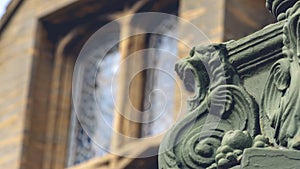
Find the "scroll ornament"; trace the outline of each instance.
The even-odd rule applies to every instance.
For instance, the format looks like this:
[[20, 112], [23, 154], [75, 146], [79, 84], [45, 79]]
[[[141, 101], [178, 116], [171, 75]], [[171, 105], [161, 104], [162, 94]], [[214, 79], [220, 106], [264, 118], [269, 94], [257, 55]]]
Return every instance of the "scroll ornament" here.
[[262, 95], [262, 100], [259, 111], [258, 105], [252, 97], [243, 86], [237, 72], [228, 60], [226, 47], [226, 43], [195, 47], [187, 58], [183, 59], [176, 64], [175, 69], [178, 74], [183, 81], [187, 89], [195, 93], [193, 97], [188, 100], [189, 110], [189, 114], [182, 120], [178, 122], [166, 135], [160, 147], [159, 164], [159, 169], [196, 169], [200, 168], [217, 169], [230, 168], [240, 164], [244, 149], [252, 147], [268, 148], [278, 148], [300, 150], [300, 45], [300, 0], [267, 0], [267, 8], [280, 20], [285, 20], [283, 31], [283, 45], [282, 52], [285, 57], [275, 62], [272, 67]]
[[235, 70], [227, 60], [225, 44], [217, 44], [219, 45], [197, 46], [191, 51], [190, 56], [182, 60], [176, 64], [175, 69], [184, 82], [186, 88], [195, 92], [195, 96], [189, 99], [189, 103], [190, 113], [183, 120], [178, 122], [165, 137], [160, 149], [160, 167], [165, 169], [170, 168], [174, 169], [191, 168], [214, 168], [217, 166], [227, 168], [238, 164], [240, 160], [240, 156], [245, 148], [252, 146], [254, 137], [259, 133], [259, 125], [258, 106], [254, 100], [242, 85], [238, 75]]
[[299, 37], [300, 29], [300, 0], [284, 14], [288, 17], [283, 29], [283, 42], [284, 46], [282, 50], [285, 57], [274, 64], [272, 68], [264, 90], [261, 109], [262, 109], [261, 115], [264, 120], [263, 125], [263, 130], [270, 139], [274, 139], [274, 144], [281, 147], [286, 147], [292, 149], [300, 150], [300, 86], [299, 88], [300, 80], [300, 41]]

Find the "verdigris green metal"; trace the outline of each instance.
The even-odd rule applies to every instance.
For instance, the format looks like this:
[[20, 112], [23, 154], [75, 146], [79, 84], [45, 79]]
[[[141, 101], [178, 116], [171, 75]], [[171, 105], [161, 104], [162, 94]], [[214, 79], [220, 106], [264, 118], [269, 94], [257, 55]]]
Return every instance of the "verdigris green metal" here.
[[[196, 94], [188, 100], [189, 114], [175, 125], [166, 135], [160, 147], [159, 164], [159, 169], [187, 169], [206, 168], [210, 169], [241, 168], [254, 168], [260, 166], [264, 168], [282, 168], [283, 165], [271, 165], [272, 155], [284, 157], [276, 159], [286, 163], [293, 162], [293, 166], [300, 166], [300, 158], [293, 158], [300, 154], [300, 139], [300, 38], [300, 0], [267, 0], [267, 7], [280, 21], [238, 41], [230, 41], [226, 43], [194, 47], [187, 58], [183, 59], [176, 64], [175, 69], [185, 85], [186, 89]], [[262, 96], [262, 101], [258, 104], [243, 86], [241, 77], [252, 73], [257, 65], [270, 63], [275, 62], [271, 68]], [[255, 163], [250, 158], [256, 158], [260, 160]], [[264, 152], [268, 155], [263, 157]]]

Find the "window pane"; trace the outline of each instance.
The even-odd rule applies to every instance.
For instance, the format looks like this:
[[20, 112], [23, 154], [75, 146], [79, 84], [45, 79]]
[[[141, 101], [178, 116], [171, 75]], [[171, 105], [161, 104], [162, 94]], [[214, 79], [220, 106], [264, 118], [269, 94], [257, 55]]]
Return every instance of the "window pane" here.
[[78, 109], [81, 112], [75, 112], [73, 107], [71, 130], [70, 133], [70, 141], [68, 167], [85, 161], [94, 157], [105, 155], [109, 149], [112, 135], [112, 127], [114, 115], [114, 105], [113, 98], [115, 98], [117, 88], [117, 84], [112, 84], [112, 77], [117, 76], [116, 71], [119, 64], [120, 54], [118, 50], [118, 46], [114, 46], [107, 54], [96, 51], [92, 52], [96, 56], [92, 56], [87, 63], [82, 63], [83, 75], [82, 74], [83, 79], [82, 86], [78, 89], [76, 91], [79, 98]]
[[[96, 140], [101, 141], [101, 146], [105, 147], [107, 151], [110, 146], [113, 131], [112, 127], [114, 115], [114, 110], [115, 106], [114, 99], [116, 98], [118, 83], [112, 83], [113, 79], [111, 78], [118, 78], [116, 75], [120, 59], [120, 54], [117, 47], [115, 50], [110, 53], [105, 58], [102, 62], [98, 68], [97, 79], [97, 83], [96, 94], [97, 102], [99, 109], [97, 121], [97, 129]], [[100, 149], [97, 152], [97, 156], [106, 154], [106, 152]]]

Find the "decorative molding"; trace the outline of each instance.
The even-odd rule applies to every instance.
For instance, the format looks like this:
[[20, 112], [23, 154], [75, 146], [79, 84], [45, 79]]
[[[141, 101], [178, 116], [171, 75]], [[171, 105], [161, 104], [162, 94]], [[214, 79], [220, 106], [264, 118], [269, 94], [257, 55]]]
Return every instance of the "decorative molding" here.
[[286, 21], [282, 21], [269, 25], [262, 29], [250, 35], [235, 41], [230, 41], [226, 43], [226, 48], [228, 52], [228, 60], [237, 70], [240, 76], [244, 76], [250, 74], [259, 67], [261, 67], [265, 65], [273, 62], [278, 59], [283, 57], [282, 51], [283, 43], [283, 30], [282, 28], [285, 22]]
[[[198, 168], [221, 169], [229, 168], [239, 165], [242, 161], [244, 150], [253, 147], [262, 149], [268, 147], [300, 150], [300, 130], [299, 126], [300, 108], [299, 99], [300, 90], [299, 86], [300, 80], [300, 48], [299, 44], [300, 16], [300, 0], [268, 0], [266, 4], [269, 9], [280, 21], [237, 41], [231, 41], [221, 44], [195, 47], [187, 58], [183, 59], [175, 65], [175, 69], [189, 91], [193, 91], [196, 95], [187, 101], [191, 112], [182, 120], [177, 123], [166, 135], [160, 147], [159, 169], [179, 168], [188, 169]], [[240, 78], [256, 72], [257, 68], [273, 63], [272, 67], [264, 89], [260, 111], [255, 101], [242, 85]]]
[[277, 17], [278, 20], [281, 20], [286, 18], [286, 14], [285, 14], [288, 9], [294, 6], [295, 3], [299, 1], [297, 0], [266, 0], [266, 6], [275, 17]]
[[283, 41], [284, 45], [282, 50], [285, 58], [278, 61], [274, 64], [272, 68], [264, 90], [262, 104], [262, 117], [264, 120], [263, 126], [266, 134], [270, 139], [274, 139], [273, 141], [275, 145], [286, 147], [292, 149], [300, 150], [300, 131], [299, 120], [300, 113], [299, 95], [300, 90], [299, 86], [300, 78], [300, 62], [299, 58], [300, 54], [299, 50], [300, 48], [299, 44], [300, 6], [300, 0], [293, 7], [288, 10], [285, 14], [288, 18], [284, 25], [283, 30], [284, 30]]
[[[191, 112], [185, 119], [181, 121], [165, 136], [165, 140], [161, 146], [160, 151], [163, 155], [160, 156], [160, 168], [205, 168], [215, 163], [215, 157], [217, 153], [217, 149], [221, 146], [223, 137], [226, 132], [236, 130], [241, 131], [234, 134], [238, 136], [242, 133], [247, 133], [248, 137], [253, 137], [259, 133], [259, 127], [258, 106], [254, 100], [242, 85], [236, 70], [232, 67], [227, 58], [227, 52], [224, 43], [219, 45], [197, 46], [191, 51], [190, 56], [182, 60], [176, 64], [175, 69], [183, 81], [187, 89], [191, 90], [195, 92], [195, 96], [188, 101]], [[238, 148], [244, 148], [249, 146], [245, 145]], [[237, 137], [236, 141], [241, 141]], [[250, 146], [252, 145], [252, 139]]]

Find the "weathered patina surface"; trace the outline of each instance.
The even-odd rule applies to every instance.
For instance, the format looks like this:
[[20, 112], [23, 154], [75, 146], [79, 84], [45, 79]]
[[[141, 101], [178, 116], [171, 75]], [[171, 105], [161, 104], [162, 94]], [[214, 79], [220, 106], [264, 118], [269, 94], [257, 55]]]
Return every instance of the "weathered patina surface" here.
[[[300, 159], [295, 157], [300, 149], [300, 63], [300, 24], [299, 20], [300, 14], [300, 0], [267, 0], [266, 4], [268, 9], [276, 16], [278, 22], [263, 29], [249, 36], [236, 41], [230, 41], [226, 43], [194, 47], [189, 56], [176, 64], [175, 69], [187, 88], [196, 94], [188, 100], [189, 109], [190, 113], [181, 121], [176, 124], [166, 135], [160, 147], [159, 165], [160, 169], [177, 168], [248, 168], [255, 167], [255, 164], [247, 164], [253, 162], [252, 157], [260, 160], [259, 165], [264, 168], [283, 168], [279, 166], [270, 165], [272, 153], [276, 156], [284, 163], [295, 163], [289, 167], [300, 165]], [[269, 63], [273, 63], [259, 103], [247, 91], [243, 85], [243, 76], [254, 74], [256, 67], [263, 67]]]

